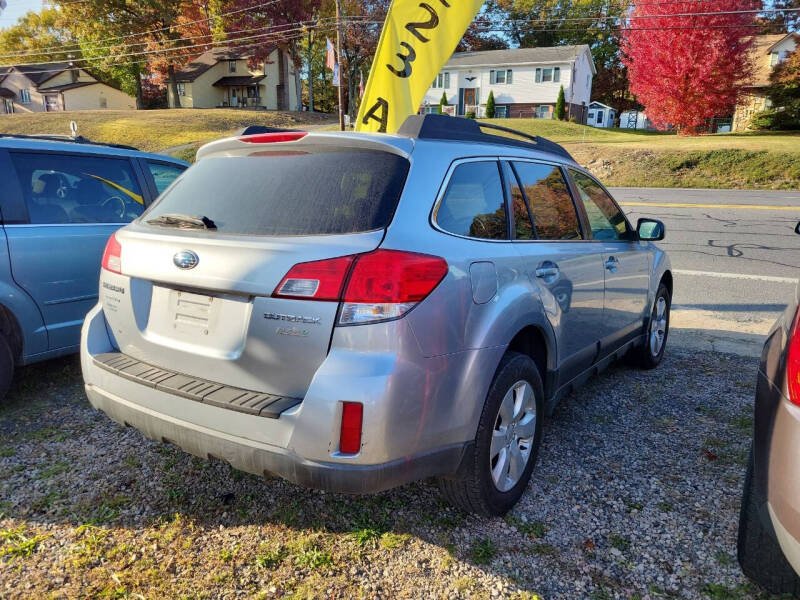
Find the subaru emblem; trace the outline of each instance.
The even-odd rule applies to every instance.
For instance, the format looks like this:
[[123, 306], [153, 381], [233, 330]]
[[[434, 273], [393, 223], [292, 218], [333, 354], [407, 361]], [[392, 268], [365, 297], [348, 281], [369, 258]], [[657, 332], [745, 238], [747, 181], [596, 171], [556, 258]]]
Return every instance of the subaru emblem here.
[[199, 261], [197, 254], [189, 250], [184, 250], [174, 254], [173, 261], [176, 266], [181, 269], [191, 269], [195, 267]]

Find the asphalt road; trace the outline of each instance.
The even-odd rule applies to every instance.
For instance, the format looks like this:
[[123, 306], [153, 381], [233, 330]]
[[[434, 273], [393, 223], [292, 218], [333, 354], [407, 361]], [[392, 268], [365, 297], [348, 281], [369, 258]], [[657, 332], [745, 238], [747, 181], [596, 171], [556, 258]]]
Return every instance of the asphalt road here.
[[634, 224], [639, 217], [648, 216], [660, 219], [666, 224], [666, 239], [659, 243], [670, 255], [675, 275], [674, 309], [696, 311], [700, 315], [713, 313], [718, 318], [740, 324], [750, 324], [752, 333], [764, 333], [793, 296], [797, 279], [800, 275], [800, 235], [794, 234], [794, 227], [800, 219], [800, 191], [697, 190], [693, 189], [618, 188], [610, 190]]

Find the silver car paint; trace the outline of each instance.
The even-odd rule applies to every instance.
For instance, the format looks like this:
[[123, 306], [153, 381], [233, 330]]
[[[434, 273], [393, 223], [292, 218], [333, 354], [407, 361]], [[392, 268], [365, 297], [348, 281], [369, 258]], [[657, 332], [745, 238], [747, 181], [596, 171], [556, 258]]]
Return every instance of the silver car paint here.
[[[295, 456], [299, 460], [343, 464], [377, 465], [472, 441], [487, 392], [500, 359], [517, 333], [532, 325], [542, 333], [548, 350], [546, 370], [556, 375], [550, 396], [570, 382], [558, 379], [559, 368], [571, 358], [586, 352], [599, 361], [599, 343], [616, 323], [644, 325], [660, 280], [669, 267], [668, 257], [652, 243], [608, 241], [534, 242], [473, 240], [438, 231], [430, 216], [456, 161], [526, 159], [554, 163], [553, 155], [486, 144], [416, 140], [392, 136], [309, 134], [299, 145], [356, 144], [382, 148], [408, 156], [412, 167], [393, 221], [385, 231], [351, 235], [292, 238], [233, 237], [210, 233], [163, 231], [135, 223], [119, 231], [124, 275], [101, 273], [101, 303], [88, 315], [83, 330], [82, 363], [89, 398], [119, 420], [136, 424], [152, 437], [164, 436], [155, 419], [166, 420], [181, 431], [190, 429]], [[366, 325], [335, 327], [336, 303], [276, 299], [268, 297], [282, 277], [295, 263], [370, 250], [379, 247], [426, 252], [446, 258], [450, 270], [431, 295], [400, 320]], [[90, 356], [116, 348], [129, 355], [180, 372], [254, 390], [303, 397], [302, 403], [275, 419], [258, 418], [172, 396], [125, 380], [93, 365]], [[216, 315], [234, 330], [214, 328], [208, 339], [202, 331], [170, 331], [169, 312], [178, 290], [229, 294], [229, 319]], [[363, 443], [360, 454], [343, 456], [337, 452], [342, 400], [364, 403]], [[319, 328], [306, 337], [276, 336], [261, 314], [268, 313], [320, 317]], [[559, 278], [572, 284], [569, 307], [553, 283], [536, 276], [536, 269], [548, 260], [560, 266]], [[234, 140], [225, 140], [207, 145], [198, 156], [242, 154], [262, 149]], [[173, 266], [174, 253], [188, 249], [198, 253], [199, 265], [185, 272]], [[259, 472], [255, 457], [234, 450], [226, 459], [239, 468]], [[615, 279], [604, 266], [607, 255], [620, 256]], [[104, 291], [103, 282], [131, 290], [126, 295]], [[203, 444], [187, 435], [185, 447], [198, 453]], [[614, 282], [610, 294], [604, 280]], [[613, 308], [603, 300], [614, 298]]]

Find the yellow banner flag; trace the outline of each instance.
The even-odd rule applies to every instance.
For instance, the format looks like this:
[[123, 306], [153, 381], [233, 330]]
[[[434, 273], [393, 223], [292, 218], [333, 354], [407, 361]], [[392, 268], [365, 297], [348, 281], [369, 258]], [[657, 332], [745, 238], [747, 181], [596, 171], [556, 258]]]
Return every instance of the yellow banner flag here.
[[416, 114], [426, 92], [443, 66], [450, 57], [467, 28], [481, 7], [483, 0], [393, 0], [386, 18], [371, 69], [355, 127], [357, 131], [395, 132], [409, 115]]

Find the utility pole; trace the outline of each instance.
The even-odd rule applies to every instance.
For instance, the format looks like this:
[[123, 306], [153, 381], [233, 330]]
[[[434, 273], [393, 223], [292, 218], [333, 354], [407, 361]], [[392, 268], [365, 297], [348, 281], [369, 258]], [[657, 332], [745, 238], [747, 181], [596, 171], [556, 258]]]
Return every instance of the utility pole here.
[[341, 23], [340, 0], [336, 0], [336, 24], [337, 28], [336, 45], [336, 52], [337, 68], [339, 79], [338, 84], [338, 110], [340, 131], [344, 131], [343, 93], [342, 85], [343, 79], [341, 60]]

